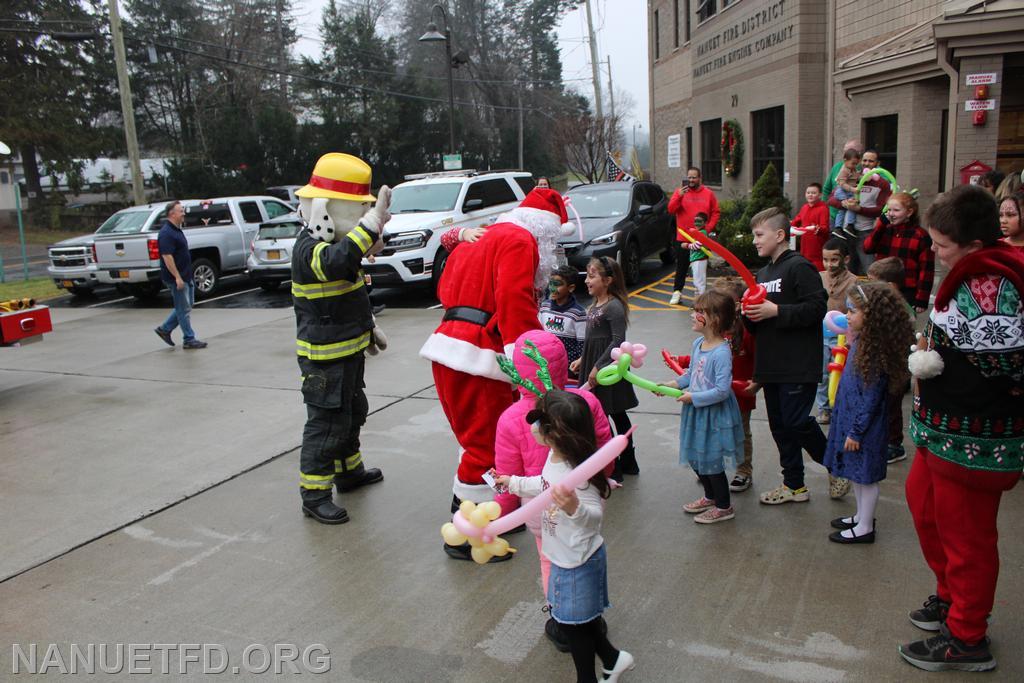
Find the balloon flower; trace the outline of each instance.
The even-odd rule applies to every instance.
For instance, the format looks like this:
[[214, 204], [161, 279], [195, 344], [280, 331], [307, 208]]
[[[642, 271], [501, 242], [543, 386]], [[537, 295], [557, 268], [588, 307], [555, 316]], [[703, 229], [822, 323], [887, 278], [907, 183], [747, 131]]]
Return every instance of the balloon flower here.
[[[494, 556], [502, 556], [516, 550], [498, 535], [507, 532], [539, 514], [551, 504], [552, 488], [548, 488], [525, 505], [502, 517], [500, 505], [495, 501], [489, 501], [478, 505], [471, 501], [463, 501], [452, 520], [442, 526], [441, 534], [447, 544], [455, 546], [470, 542], [472, 559], [479, 564], [485, 564]], [[626, 448], [630, 436], [635, 428], [631, 428], [627, 433], [614, 437], [579, 465], [570, 471], [557, 485], [567, 490], [575, 489], [603, 470]]]
[[651, 392], [676, 398], [682, 395], [682, 391], [675, 387], [668, 387], [660, 385], [634, 374], [631, 369], [642, 367], [647, 350], [643, 344], [633, 344], [627, 341], [611, 351], [611, 357], [615, 362], [601, 369], [597, 374], [597, 382], [602, 385], [607, 386], [613, 385], [624, 379], [634, 385]]
[[825, 329], [837, 335], [837, 344], [830, 348], [833, 360], [827, 365], [829, 372], [828, 395], [829, 407], [834, 407], [836, 394], [841, 375], [844, 368], [849, 350], [846, 344], [846, 335], [848, 331], [848, 324], [846, 315], [834, 310], [827, 313], [823, 322]]
[[696, 232], [692, 233], [684, 228], [677, 228], [681, 235], [693, 243], [699, 243], [708, 248], [731, 265], [745, 282], [748, 288], [741, 299], [743, 306], [762, 304], [767, 298], [767, 292], [763, 285], [758, 283], [749, 269], [730, 251], [708, 235]]

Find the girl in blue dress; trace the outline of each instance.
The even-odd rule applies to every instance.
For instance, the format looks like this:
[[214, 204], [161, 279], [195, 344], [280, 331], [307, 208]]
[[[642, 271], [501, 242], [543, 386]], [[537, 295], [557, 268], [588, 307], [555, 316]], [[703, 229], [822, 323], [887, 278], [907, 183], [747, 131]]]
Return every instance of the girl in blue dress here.
[[692, 309], [693, 330], [702, 334], [693, 344], [689, 369], [676, 379], [676, 385], [685, 391], [678, 401], [682, 403], [680, 430], [680, 463], [689, 465], [697, 474], [704, 488], [704, 496], [683, 506], [686, 512], [695, 515], [695, 523], [710, 524], [732, 519], [734, 515], [725, 467], [735, 468], [738, 461], [742, 461], [744, 433], [737, 400], [732, 390], [732, 350], [724, 335], [732, 328], [736, 313], [734, 299], [722, 290], [712, 289], [699, 296]]
[[836, 531], [828, 536], [831, 541], [844, 544], [874, 543], [875, 537], [875, 510], [880, 491], [879, 482], [886, 477], [888, 437], [887, 403], [901, 400], [902, 389], [909, 380], [906, 349], [914, 342], [913, 329], [900, 294], [886, 283], [869, 282], [852, 286], [846, 301], [848, 309], [847, 319], [851, 340], [851, 347], [838, 387], [829, 432], [824, 464], [832, 475], [852, 480], [857, 506], [856, 514], [832, 520], [831, 525]]

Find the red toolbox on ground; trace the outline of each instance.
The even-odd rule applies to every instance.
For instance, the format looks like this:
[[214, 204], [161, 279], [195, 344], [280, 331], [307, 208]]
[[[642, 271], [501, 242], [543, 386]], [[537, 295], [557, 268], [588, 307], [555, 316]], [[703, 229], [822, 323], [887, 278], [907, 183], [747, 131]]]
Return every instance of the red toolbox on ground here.
[[52, 325], [48, 306], [38, 305], [31, 308], [9, 312], [0, 313], [0, 343], [9, 344], [40, 336], [45, 333], [52, 331]]

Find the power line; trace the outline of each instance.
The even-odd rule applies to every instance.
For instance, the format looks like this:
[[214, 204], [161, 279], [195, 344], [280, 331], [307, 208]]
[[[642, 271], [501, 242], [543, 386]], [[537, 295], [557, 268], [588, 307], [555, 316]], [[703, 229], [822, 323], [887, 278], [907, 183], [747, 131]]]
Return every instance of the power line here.
[[[375, 88], [354, 84], [340, 82], [309, 75], [276, 69], [272, 67], [265, 66], [204, 53], [156, 41], [154, 44], [165, 49], [172, 50], [242, 67], [303, 80], [335, 87], [348, 88], [373, 93], [390, 95], [396, 97], [445, 104], [447, 100], [397, 91]], [[487, 108], [501, 110], [517, 111], [520, 107], [514, 107], [456, 100], [455, 103], [462, 106]], [[544, 112], [536, 108], [523, 108], [524, 111]]]

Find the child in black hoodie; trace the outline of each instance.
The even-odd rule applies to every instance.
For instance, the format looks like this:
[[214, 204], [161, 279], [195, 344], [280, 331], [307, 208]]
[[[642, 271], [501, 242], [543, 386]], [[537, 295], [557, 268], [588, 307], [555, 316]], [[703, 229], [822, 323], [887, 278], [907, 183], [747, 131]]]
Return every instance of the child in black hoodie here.
[[783, 476], [783, 485], [760, 495], [760, 502], [772, 505], [809, 500], [809, 493], [805, 485], [802, 449], [807, 451], [816, 462], [822, 463], [827, 440], [817, 423], [810, 415], [821, 373], [822, 322], [826, 312], [827, 296], [817, 269], [804, 257], [789, 249], [789, 221], [782, 209], [770, 208], [756, 214], [751, 221], [754, 245], [759, 255], [772, 260], [757, 273], [757, 281], [768, 290], [767, 300], [760, 304], [743, 307], [744, 323], [756, 336], [754, 381], [762, 386], [771, 432], [779, 450]]

